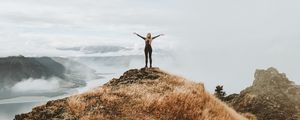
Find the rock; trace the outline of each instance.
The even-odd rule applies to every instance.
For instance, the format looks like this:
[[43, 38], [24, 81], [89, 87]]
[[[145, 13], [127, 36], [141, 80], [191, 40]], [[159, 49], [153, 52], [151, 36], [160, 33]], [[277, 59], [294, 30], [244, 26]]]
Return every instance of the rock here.
[[114, 78], [114, 79], [110, 81], [106, 84], [104, 85], [112, 85], [114, 86], [120, 84], [131, 84], [136, 82], [140, 82], [140, 80], [153, 80], [157, 79], [161, 76], [165, 74], [165, 73], [159, 71], [159, 68], [143, 68], [141, 69], [132, 69], [127, 71], [118, 79]]
[[230, 105], [236, 110], [243, 113], [248, 112], [256, 115], [258, 120], [298, 120], [299, 118], [298, 114], [300, 110], [297, 106], [300, 106], [300, 93], [299, 95], [300, 90], [299, 86], [294, 84], [295, 83], [288, 79], [284, 73], [281, 73], [276, 69], [272, 67], [265, 70], [256, 70], [255, 75], [254, 74], [255, 79], [253, 82], [252, 86], [249, 87], [242, 91], [238, 95], [236, 94], [227, 96], [225, 101]]

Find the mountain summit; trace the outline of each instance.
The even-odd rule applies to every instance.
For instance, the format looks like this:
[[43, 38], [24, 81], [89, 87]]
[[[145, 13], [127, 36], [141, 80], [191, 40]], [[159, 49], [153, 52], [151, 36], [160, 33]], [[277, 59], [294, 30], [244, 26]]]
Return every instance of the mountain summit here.
[[74, 120], [81, 119], [86, 120], [101, 119], [105, 120], [110, 119], [116, 120], [121, 119], [140, 119], [153, 120], [155, 119], [168, 120], [172, 119], [177, 120], [213, 119], [220, 120], [240, 120], [247, 119], [242, 116], [216, 98], [205, 91], [203, 84], [191, 82], [181, 77], [169, 74], [157, 68], [146, 69], [133, 69], [126, 71], [123, 75], [118, 78], [114, 78], [107, 83], [101, 86], [82, 94], [76, 95], [61, 99], [47, 102], [46, 104], [33, 108], [31, 112], [24, 114], [16, 115], [14, 120], [40, 119], [38, 120], [55, 119], [65, 119]]

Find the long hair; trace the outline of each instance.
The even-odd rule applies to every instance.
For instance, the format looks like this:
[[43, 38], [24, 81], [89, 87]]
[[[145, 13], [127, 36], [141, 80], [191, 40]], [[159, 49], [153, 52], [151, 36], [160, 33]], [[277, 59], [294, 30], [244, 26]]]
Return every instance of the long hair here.
[[152, 37], [151, 38], [151, 33], [148, 33], [146, 37], [147, 39], [151, 39]]

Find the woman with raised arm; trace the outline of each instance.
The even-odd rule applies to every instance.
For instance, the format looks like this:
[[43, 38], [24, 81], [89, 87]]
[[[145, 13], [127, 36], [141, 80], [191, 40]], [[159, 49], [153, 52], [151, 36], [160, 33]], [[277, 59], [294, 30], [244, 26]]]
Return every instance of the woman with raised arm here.
[[144, 37], [136, 33], [133, 33], [143, 39], [145, 42], [145, 47], [144, 51], [145, 55], [145, 68], [149, 67], [148, 66], [148, 57], [149, 55], [150, 63], [150, 68], [152, 68], [152, 49], [151, 44], [152, 40], [153, 40], [158, 37], [161, 36], [165, 35], [164, 34], [160, 34], [156, 36], [152, 37], [151, 34], [152, 33], [148, 33], [146, 37]]

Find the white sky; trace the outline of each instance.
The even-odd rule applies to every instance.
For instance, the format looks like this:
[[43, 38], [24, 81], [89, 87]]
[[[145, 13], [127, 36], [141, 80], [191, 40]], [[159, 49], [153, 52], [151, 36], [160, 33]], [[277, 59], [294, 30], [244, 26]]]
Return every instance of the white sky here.
[[131, 32], [137, 32], [143, 34], [150, 32], [155, 34], [162, 33], [166, 34], [163, 39], [155, 41], [154, 45], [161, 48], [171, 47], [177, 56], [179, 70], [170, 70], [183, 75], [194, 80], [204, 82], [211, 92], [216, 84], [224, 84], [225, 90], [232, 92], [237, 92], [251, 84], [253, 79], [254, 70], [258, 68], [265, 68], [273, 66], [286, 73], [289, 78], [300, 84], [300, 75], [298, 72], [300, 69], [300, 46], [300, 13], [300, 1], [294, 0], [187, 0], [153, 0], [149, 1], [143, 0], [0, 0], [0, 56], [18, 55], [43, 56], [49, 55], [54, 56], [73, 55], [77, 53], [57, 51], [55, 47], [65, 47], [85, 45], [96, 45], [109, 44], [132, 45], [134, 44], [143, 45]]

